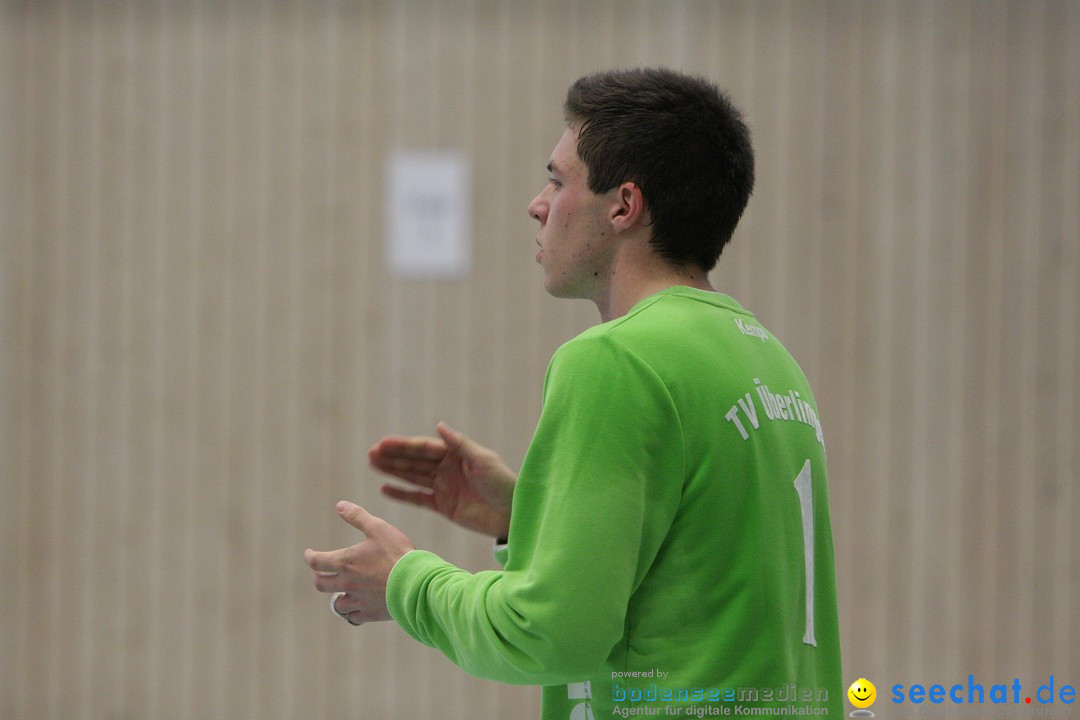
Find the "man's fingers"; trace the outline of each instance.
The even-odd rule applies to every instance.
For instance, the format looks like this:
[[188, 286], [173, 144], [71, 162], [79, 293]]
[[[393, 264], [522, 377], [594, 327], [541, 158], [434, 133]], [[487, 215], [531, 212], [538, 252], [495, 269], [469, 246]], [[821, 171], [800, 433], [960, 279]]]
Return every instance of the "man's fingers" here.
[[348, 584], [342, 575], [334, 574], [326, 574], [315, 572], [313, 576], [313, 581], [315, 588], [319, 591], [324, 593], [339, 592], [348, 589]]
[[434, 495], [428, 492], [409, 490], [390, 484], [383, 484], [380, 489], [382, 494], [392, 499], [430, 509], [435, 509], [435, 504]]
[[446, 454], [448, 448], [443, 440], [423, 437], [388, 437], [382, 439], [370, 449], [368, 455], [370, 465], [375, 469], [394, 476], [404, 481], [424, 487], [431, 488], [439, 466]]
[[383, 438], [369, 449], [369, 457], [375, 458], [433, 462], [437, 464], [445, 454], [447, 450], [445, 442], [437, 438], [418, 436], [409, 437], [397, 436], [389, 436]]
[[458, 452], [462, 457], [469, 458], [473, 457], [478, 446], [464, 434], [452, 428], [445, 422], [440, 422], [437, 426], [437, 431], [445, 442], [447, 446]]
[[340, 569], [341, 561], [339, 551], [325, 552], [315, 551], [311, 549], [307, 549], [304, 553], [304, 558], [309, 567], [315, 572], [328, 577], [337, 574]]
[[380, 525], [383, 521], [370, 513], [362, 507], [351, 502], [342, 500], [338, 502], [336, 508], [339, 515], [352, 526], [365, 534], [365, 535], [370, 536], [378, 531]]
[[434, 484], [434, 480], [439, 464], [434, 462], [397, 461], [371, 458], [370, 465], [377, 470], [396, 477], [406, 482], [430, 489]]

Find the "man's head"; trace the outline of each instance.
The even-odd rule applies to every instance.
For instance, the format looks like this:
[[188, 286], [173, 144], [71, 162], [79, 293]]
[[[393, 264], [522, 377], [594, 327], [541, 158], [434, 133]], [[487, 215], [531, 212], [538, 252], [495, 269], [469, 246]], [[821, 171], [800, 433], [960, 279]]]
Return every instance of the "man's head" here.
[[749, 199], [754, 184], [754, 162], [749, 130], [732, 102], [710, 82], [664, 69], [639, 69], [599, 73], [583, 77], [570, 87], [565, 104], [566, 119], [578, 129], [577, 152], [588, 171], [588, 188], [599, 195], [629, 180], [639, 186], [651, 219], [651, 243], [658, 254], [674, 265], [694, 264], [707, 272], [714, 267], [725, 244], [729, 241]]

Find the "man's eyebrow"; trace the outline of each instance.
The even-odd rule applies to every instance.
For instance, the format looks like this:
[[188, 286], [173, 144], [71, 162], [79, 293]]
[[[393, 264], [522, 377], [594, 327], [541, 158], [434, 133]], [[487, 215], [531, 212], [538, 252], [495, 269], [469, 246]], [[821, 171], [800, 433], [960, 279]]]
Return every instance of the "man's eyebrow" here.
[[558, 173], [559, 171], [557, 167], [554, 162], [555, 161], [550, 161], [547, 165], [547, 170], [552, 173]]

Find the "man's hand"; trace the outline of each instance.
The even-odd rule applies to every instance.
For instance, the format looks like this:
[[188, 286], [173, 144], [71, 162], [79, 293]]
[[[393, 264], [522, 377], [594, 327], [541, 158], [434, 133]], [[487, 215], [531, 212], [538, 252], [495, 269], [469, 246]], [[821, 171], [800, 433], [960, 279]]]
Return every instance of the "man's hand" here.
[[361, 507], [349, 502], [342, 501], [337, 504], [337, 513], [348, 523], [365, 534], [366, 539], [353, 546], [329, 552], [319, 552], [309, 549], [304, 552], [305, 560], [314, 573], [314, 584], [319, 591], [326, 593], [343, 592], [347, 594], [337, 599], [335, 607], [338, 613], [348, 614], [349, 623], [356, 624], [391, 619], [385, 600], [387, 579], [397, 560], [416, 547], [400, 530], [385, 521], [372, 515]]
[[403, 480], [413, 487], [405, 488], [391, 484], [382, 485], [381, 491], [387, 497], [434, 510], [461, 526], [497, 538], [505, 538], [509, 530], [510, 513], [516, 476], [502, 461], [496, 453], [478, 444], [445, 423], [440, 423], [436, 428], [441, 438], [419, 437], [385, 437], [370, 449], [368, 458], [374, 468]]

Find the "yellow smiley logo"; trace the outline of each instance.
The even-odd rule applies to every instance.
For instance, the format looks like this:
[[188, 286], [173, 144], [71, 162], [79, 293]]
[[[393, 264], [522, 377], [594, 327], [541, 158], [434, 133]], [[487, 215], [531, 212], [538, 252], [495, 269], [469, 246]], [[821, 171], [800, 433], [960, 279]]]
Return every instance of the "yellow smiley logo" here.
[[876, 688], [872, 683], [864, 678], [861, 678], [851, 684], [848, 690], [848, 696], [851, 703], [858, 708], [867, 708], [873, 704], [876, 699]]

